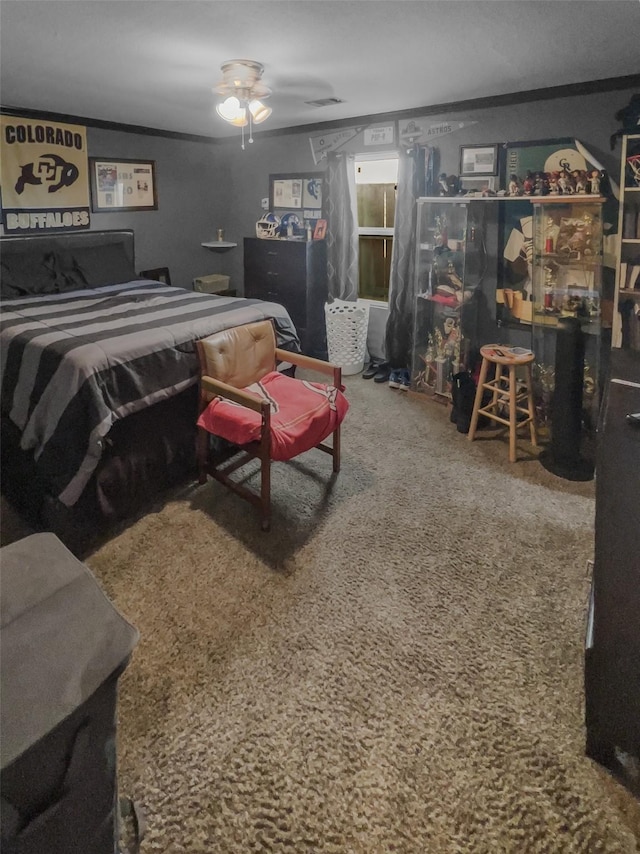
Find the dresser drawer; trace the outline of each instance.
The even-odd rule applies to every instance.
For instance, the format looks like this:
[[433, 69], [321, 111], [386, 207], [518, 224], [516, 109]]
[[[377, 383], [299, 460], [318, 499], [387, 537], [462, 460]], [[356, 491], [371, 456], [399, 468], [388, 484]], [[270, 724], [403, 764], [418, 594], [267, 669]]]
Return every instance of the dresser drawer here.
[[[251, 238], [244, 238], [244, 296], [280, 303], [287, 309], [302, 340], [304, 352], [311, 352], [305, 343], [312, 332], [323, 341], [324, 337], [324, 302], [326, 298], [326, 249], [324, 241], [305, 242]], [[324, 347], [318, 346], [313, 354], [323, 357]]]

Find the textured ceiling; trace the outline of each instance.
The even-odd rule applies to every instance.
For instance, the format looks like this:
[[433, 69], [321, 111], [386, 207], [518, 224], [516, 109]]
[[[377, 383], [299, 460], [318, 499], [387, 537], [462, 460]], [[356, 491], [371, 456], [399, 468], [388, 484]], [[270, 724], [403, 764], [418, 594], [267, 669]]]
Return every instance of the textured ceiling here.
[[[6, 107], [19, 107], [214, 137], [238, 134], [215, 114], [213, 87], [221, 80], [220, 64], [240, 56], [265, 64], [264, 82], [274, 90], [269, 102], [274, 114], [259, 128], [265, 130], [319, 123], [465, 100], [640, 73], [640, 3], [636, 0], [451, 0], [416, 2], [409, 0], [232, 0], [43, 0], [1, 0], [0, 5], [1, 42], [0, 69], [1, 102]], [[345, 103], [324, 107], [311, 107], [304, 102], [334, 96]]]

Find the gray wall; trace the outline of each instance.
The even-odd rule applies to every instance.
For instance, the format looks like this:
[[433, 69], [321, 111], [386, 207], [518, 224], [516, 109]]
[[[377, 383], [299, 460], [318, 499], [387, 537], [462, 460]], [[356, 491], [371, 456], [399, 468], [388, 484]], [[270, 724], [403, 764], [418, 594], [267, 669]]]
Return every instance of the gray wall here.
[[[88, 127], [89, 156], [155, 159], [159, 209], [152, 212], [92, 213], [93, 229], [132, 228], [136, 235], [136, 263], [138, 270], [155, 267], [169, 267], [174, 285], [190, 287], [194, 276], [216, 273], [230, 274], [233, 286], [243, 293], [243, 237], [255, 235], [255, 224], [261, 215], [260, 200], [268, 195], [270, 173], [318, 171], [312, 157], [308, 130], [286, 133], [255, 131], [255, 142], [241, 151], [240, 134], [220, 142], [176, 140], [157, 136]], [[619, 126], [613, 115], [629, 102], [633, 89], [512, 105], [424, 115], [427, 126], [442, 121], [478, 122], [434, 141], [439, 153], [441, 171], [458, 174], [459, 145], [468, 144], [521, 141], [570, 136], [580, 139], [618, 180], [620, 145], [612, 154], [608, 138]], [[236, 249], [213, 251], [202, 248], [201, 242], [213, 239], [217, 228], [224, 228], [226, 239], [239, 243]], [[349, 142], [349, 150], [362, 153], [365, 149], [360, 135]]]
[[137, 158], [155, 160], [158, 203], [158, 210], [91, 214], [91, 229], [110, 229], [131, 228], [135, 231], [136, 265], [137, 271], [158, 267], [169, 267], [173, 285], [190, 287], [194, 276], [220, 272], [221, 256], [200, 246], [201, 242], [213, 239], [227, 203], [224, 162], [218, 154], [219, 146], [209, 141], [196, 142], [88, 127], [88, 155], [109, 158]]
[[[439, 151], [440, 170], [455, 175], [459, 170], [459, 149], [462, 144], [499, 143], [566, 137], [578, 138], [610, 173], [617, 183], [619, 179], [620, 144], [611, 152], [608, 138], [620, 127], [614, 114], [629, 102], [634, 89], [577, 96], [510, 106], [484, 107], [480, 109], [428, 115], [424, 124], [431, 125], [443, 121], [478, 122], [448, 135], [434, 139], [433, 143]], [[220, 151], [231, 188], [224, 224], [229, 237], [241, 244], [243, 236], [255, 235], [255, 223], [261, 214], [260, 200], [268, 195], [270, 173], [305, 171], [323, 169], [313, 163], [308, 131], [279, 135], [266, 135], [254, 131], [255, 143], [242, 151], [239, 138], [222, 143], [215, 151]], [[223, 271], [231, 276], [237, 286], [242, 280], [242, 250], [240, 246], [223, 259]], [[349, 143], [348, 149], [359, 153], [365, 151], [361, 135]]]

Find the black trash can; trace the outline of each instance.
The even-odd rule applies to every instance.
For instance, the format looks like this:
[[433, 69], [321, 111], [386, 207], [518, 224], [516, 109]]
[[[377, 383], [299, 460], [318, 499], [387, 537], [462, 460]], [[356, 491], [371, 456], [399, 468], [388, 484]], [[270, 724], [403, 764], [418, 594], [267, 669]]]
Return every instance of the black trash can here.
[[113, 854], [118, 851], [118, 802], [116, 756], [116, 710], [118, 681], [140, 636], [135, 628], [124, 619], [101, 590], [88, 568], [74, 557], [52, 533], [40, 533], [0, 549], [1, 590], [0, 657], [1, 668], [0, 727], [1, 844], [3, 854]]

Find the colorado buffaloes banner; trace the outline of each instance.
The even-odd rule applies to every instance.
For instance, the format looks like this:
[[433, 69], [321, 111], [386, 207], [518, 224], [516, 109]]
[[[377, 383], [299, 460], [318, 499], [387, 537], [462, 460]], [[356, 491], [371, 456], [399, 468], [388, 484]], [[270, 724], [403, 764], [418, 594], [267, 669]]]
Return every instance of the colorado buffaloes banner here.
[[5, 234], [18, 234], [86, 229], [90, 227], [88, 167], [86, 132], [85, 127], [40, 120], [1, 115], [0, 186], [2, 194], [2, 221]]

